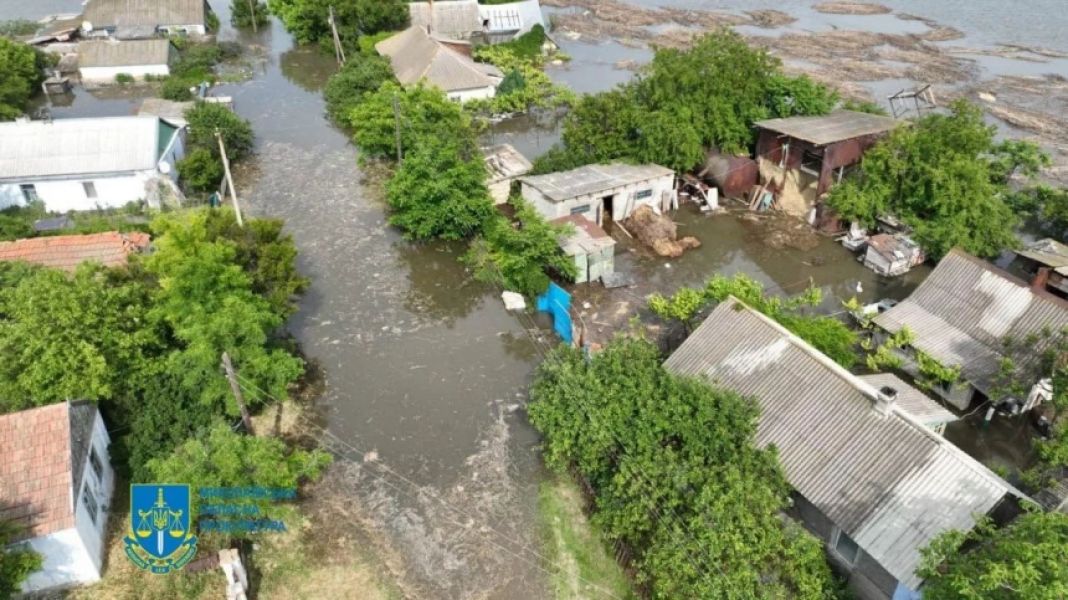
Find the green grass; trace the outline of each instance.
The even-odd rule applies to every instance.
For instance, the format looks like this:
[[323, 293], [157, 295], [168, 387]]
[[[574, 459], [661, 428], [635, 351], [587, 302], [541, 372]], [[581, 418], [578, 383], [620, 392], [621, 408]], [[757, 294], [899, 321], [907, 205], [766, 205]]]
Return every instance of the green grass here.
[[609, 597], [628, 599], [637, 598], [627, 577], [608, 551], [598, 531], [588, 521], [583, 511], [583, 500], [580, 490], [572, 481], [559, 477], [555, 477], [541, 484], [539, 491], [539, 522], [544, 545], [551, 560], [558, 566], [552, 577], [553, 597], [557, 600], [595, 599]]

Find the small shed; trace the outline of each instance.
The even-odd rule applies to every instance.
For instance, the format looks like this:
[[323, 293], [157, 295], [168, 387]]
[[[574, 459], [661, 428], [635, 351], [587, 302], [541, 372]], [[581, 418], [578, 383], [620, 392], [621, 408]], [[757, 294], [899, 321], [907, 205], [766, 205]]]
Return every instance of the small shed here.
[[647, 205], [657, 211], [665, 211], [677, 206], [674, 170], [656, 165], [601, 164], [584, 166], [567, 171], [520, 178], [523, 198], [532, 204], [538, 212], [550, 220], [569, 215], [581, 215], [602, 227], [605, 217], [614, 221], [620, 221], [630, 216], [639, 205]]
[[530, 172], [533, 168], [532, 163], [514, 147], [509, 144], [501, 144], [482, 148], [489, 177], [488, 186], [491, 196], [496, 204], [506, 203], [511, 192], [511, 185], [517, 178]]
[[560, 225], [569, 224], [573, 226], [574, 233], [561, 241], [560, 245], [566, 255], [573, 257], [578, 271], [575, 282], [580, 283], [592, 282], [614, 272], [614, 252], [616, 242], [600, 227], [580, 215], [569, 215], [550, 221], [554, 224]]
[[1027, 278], [1035, 284], [1063, 298], [1068, 297], [1068, 246], [1050, 238], [1046, 238], [1028, 245], [1025, 249], [1016, 252], [1015, 266], [1019, 268]]
[[114, 83], [118, 74], [126, 74], [138, 79], [144, 79], [148, 76], [163, 77], [170, 75], [170, 66], [177, 57], [177, 51], [167, 39], [123, 40], [99, 40], [85, 41], [78, 44], [78, 58], [79, 72], [84, 83]]
[[820, 204], [822, 196], [836, 183], [842, 179], [848, 170], [858, 164], [866, 151], [901, 122], [889, 117], [853, 111], [841, 110], [822, 116], [792, 117], [759, 121], [755, 123], [758, 133], [756, 155], [763, 181], [773, 181], [779, 192], [779, 204], [784, 211], [804, 218], [826, 230], [836, 231], [841, 229], [838, 219]]
[[869, 238], [863, 264], [868, 268], [883, 276], [897, 276], [908, 272], [912, 267], [924, 263], [925, 257], [922, 248], [914, 241], [906, 235], [881, 233]]
[[896, 375], [891, 373], [870, 374], [859, 378], [866, 382], [879, 391], [894, 399], [898, 407], [936, 433], [940, 435], [944, 434], [945, 429], [948, 424], [958, 420], [957, 416], [936, 400], [928, 396]]

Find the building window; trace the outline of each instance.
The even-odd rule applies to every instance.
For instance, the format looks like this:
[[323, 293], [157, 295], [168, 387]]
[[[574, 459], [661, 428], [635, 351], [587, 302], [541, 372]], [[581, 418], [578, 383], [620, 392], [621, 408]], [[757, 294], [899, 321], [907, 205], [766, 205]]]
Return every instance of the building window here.
[[637, 192], [635, 197], [639, 200], [649, 198], [651, 198], [653, 194], [653, 189], [644, 189], [646, 190], [641, 190]]
[[94, 182], [83, 182], [82, 184], [86, 197], [90, 199], [97, 198], [97, 193]]
[[801, 170], [816, 176], [818, 176], [822, 170], [823, 156], [815, 152], [808, 150], [802, 151]]
[[570, 210], [570, 214], [573, 215], [588, 213], [590, 210], [590, 205], [582, 205], [580, 206], [572, 207]]
[[34, 202], [40, 199], [39, 198], [34, 184], [24, 184], [20, 186], [21, 192], [26, 202]]
[[95, 447], [91, 447], [89, 458], [90, 465], [96, 477], [98, 482], [102, 481], [103, 469], [102, 463], [96, 451]]
[[841, 559], [850, 566], [855, 565], [859, 552], [859, 547], [856, 542], [849, 537], [846, 533], [836, 528], [832, 543], [832, 547], [835, 553]]
[[88, 512], [93, 523], [97, 525], [97, 518], [98, 508], [96, 500], [91, 492], [88, 483], [83, 488], [82, 500]]

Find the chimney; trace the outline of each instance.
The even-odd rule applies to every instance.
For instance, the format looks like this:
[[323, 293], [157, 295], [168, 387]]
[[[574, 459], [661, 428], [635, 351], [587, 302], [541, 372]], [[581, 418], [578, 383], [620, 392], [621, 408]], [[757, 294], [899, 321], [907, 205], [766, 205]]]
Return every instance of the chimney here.
[[1031, 290], [1038, 292], [1045, 291], [1050, 276], [1051, 270], [1049, 267], [1040, 267], [1031, 282]]
[[895, 388], [888, 386], [883, 386], [878, 390], [878, 394], [874, 405], [875, 411], [881, 415], [888, 415], [896, 401], [898, 396], [898, 392]]

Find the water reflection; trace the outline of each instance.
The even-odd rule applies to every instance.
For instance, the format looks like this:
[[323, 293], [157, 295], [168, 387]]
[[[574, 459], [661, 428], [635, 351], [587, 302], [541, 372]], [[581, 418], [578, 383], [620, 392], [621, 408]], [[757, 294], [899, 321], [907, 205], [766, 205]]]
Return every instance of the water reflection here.
[[282, 74], [290, 81], [305, 90], [311, 92], [318, 92], [322, 90], [328, 78], [336, 72], [337, 68], [332, 58], [324, 61], [324, 55], [316, 45], [311, 47], [295, 47], [282, 53], [279, 60]]
[[393, 245], [399, 262], [407, 273], [409, 288], [404, 295], [404, 307], [413, 314], [441, 323], [450, 328], [454, 326], [457, 320], [466, 317], [480, 305], [487, 292], [487, 286], [475, 280], [472, 275], [459, 260], [465, 250], [463, 243], [445, 243], [415, 244], [407, 242], [399, 242]]

